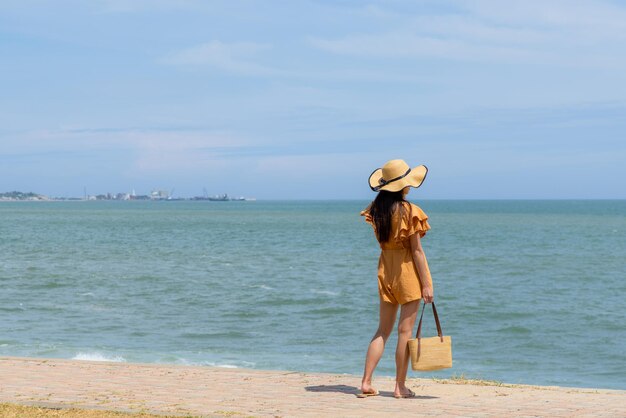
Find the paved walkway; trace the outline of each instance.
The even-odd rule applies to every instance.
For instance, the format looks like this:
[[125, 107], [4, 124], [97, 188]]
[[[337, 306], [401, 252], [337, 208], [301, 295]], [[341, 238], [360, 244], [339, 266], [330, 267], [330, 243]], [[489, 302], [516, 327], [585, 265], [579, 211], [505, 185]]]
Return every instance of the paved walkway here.
[[534, 416], [565, 417], [626, 417], [626, 391], [520, 386], [495, 386], [464, 384], [426, 379], [410, 379], [409, 385], [417, 394], [418, 398], [397, 400], [392, 397], [393, 382], [392, 378], [376, 378], [374, 383], [381, 391], [381, 396], [364, 399], [357, 399], [359, 376], [277, 371], [268, 371], [165, 365], [96, 362], [50, 359], [0, 357], [0, 402], [57, 406], [74, 406], [90, 408], [208, 416], [338, 417], [449, 416], [478, 417]]

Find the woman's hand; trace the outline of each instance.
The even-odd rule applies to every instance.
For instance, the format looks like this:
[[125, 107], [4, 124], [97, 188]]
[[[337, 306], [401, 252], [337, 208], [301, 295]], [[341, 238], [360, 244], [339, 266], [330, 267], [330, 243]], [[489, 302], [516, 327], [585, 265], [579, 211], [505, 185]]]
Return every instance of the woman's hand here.
[[433, 290], [433, 288], [428, 286], [422, 288], [422, 297], [424, 301], [424, 303], [432, 303], [434, 299]]

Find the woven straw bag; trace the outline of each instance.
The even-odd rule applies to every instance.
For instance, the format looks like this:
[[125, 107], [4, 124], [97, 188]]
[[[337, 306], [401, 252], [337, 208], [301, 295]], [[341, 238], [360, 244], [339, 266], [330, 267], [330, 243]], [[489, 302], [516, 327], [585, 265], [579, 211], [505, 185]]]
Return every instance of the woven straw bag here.
[[410, 339], [408, 342], [410, 352], [412, 369], [420, 371], [429, 371], [443, 369], [452, 367], [452, 359], [451, 336], [443, 336], [443, 334], [435, 305], [433, 301], [432, 306], [438, 333], [438, 337], [421, 338], [421, 332], [422, 322], [426, 304], [424, 305], [417, 330], [416, 339]]

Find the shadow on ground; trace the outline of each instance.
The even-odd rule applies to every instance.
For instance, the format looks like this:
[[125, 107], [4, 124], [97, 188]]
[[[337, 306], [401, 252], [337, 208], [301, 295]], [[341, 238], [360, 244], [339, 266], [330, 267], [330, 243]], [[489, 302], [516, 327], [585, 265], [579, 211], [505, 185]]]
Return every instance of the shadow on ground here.
[[[313, 386], [306, 386], [304, 390], [311, 392], [323, 392], [342, 393], [348, 395], [356, 396], [360, 393], [360, 389], [358, 387], [345, 385], [317, 385]], [[380, 397], [393, 397], [393, 392], [389, 391], [380, 391]], [[418, 395], [413, 398], [409, 399], [439, 399], [435, 396], [422, 396]]]

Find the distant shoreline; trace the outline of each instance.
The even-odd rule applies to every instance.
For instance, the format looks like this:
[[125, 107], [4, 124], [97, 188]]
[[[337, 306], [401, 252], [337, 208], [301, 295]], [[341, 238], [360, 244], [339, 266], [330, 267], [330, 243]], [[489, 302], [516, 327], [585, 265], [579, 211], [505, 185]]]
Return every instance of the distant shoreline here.
[[62, 196], [50, 197], [46, 195], [30, 192], [13, 191], [0, 193], [0, 201], [77, 201], [175, 201], [256, 201], [255, 197], [231, 196], [227, 194], [213, 195], [208, 195], [205, 190], [204, 196], [182, 197], [173, 197], [173, 191], [169, 192], [161, 190], [154, 190], [148, 195], [137, 195], [133, 189], [132, 193], [110, 193], [94, 195], [87, 195], [86, 192], [84, 197], [66, 197]]
[[[408, 200], [414, 202], [519, 202], [626, 202], [626, 198], [572, 198], [554, 199], [532, 198], [527, 199], [523, 198], [517, 199], [500, 198], [486, 199], [444, 198], [409, 198]], [[201, 200], [192, 198], [170, 199], [122, 200], [111, 199], [109, 200], [88, 200], [81, 198], [54, 198], [30, 200], [26, 199], [4, 199], [0, 198], [0, 203], [7, 202], [220, 202], [206, 199]], [[325, 199], [319, 198], [296, 198], [292, 199], [257, 199], [243, 200], [247, 202], [255, 201], [272, 202], [368, 202], [372, 200], [367, 198], [359, 198], [343, 199], [329, 198]], [[236, 202], [240, 200], [233, 200]]]
[[[416, 202], [420, 201], [425, 202], [626, 202], [626, 197], [600, 198], [560, 198], [556, 199], [534, 198], [443, 198], [427, 198], [419, 196], [409, 196], [408, 200], [412, 202]], [[220, 202], [220, 200], [200, 199], [192, 197], [165, 199], [87, 199], [80, 197], [49, 197], [42, 195], [43, 199], [11, 199], [3, 198], [0, 193], [0, 203], [5, 202]], [[234, 202], [246, 201], [247, 202], [261, 201], [266, 202], [368, 202], [372, 200], [373, 196], [368, 197], [354, 198], [283, 198], [277, 199], [271, 198], [265, 199], [249, 198], [228, 200]]]
[[0, 202], [178, 202], [182, 201], [191, 202], [252, 202], [258, 200], [255, 198], [231, 199], [230, 200], [208, 199], [186, 198], [164, 199], [94, 199], [72, 198], [52, 198], [30, 199], [9, 199], [0, 197]]

